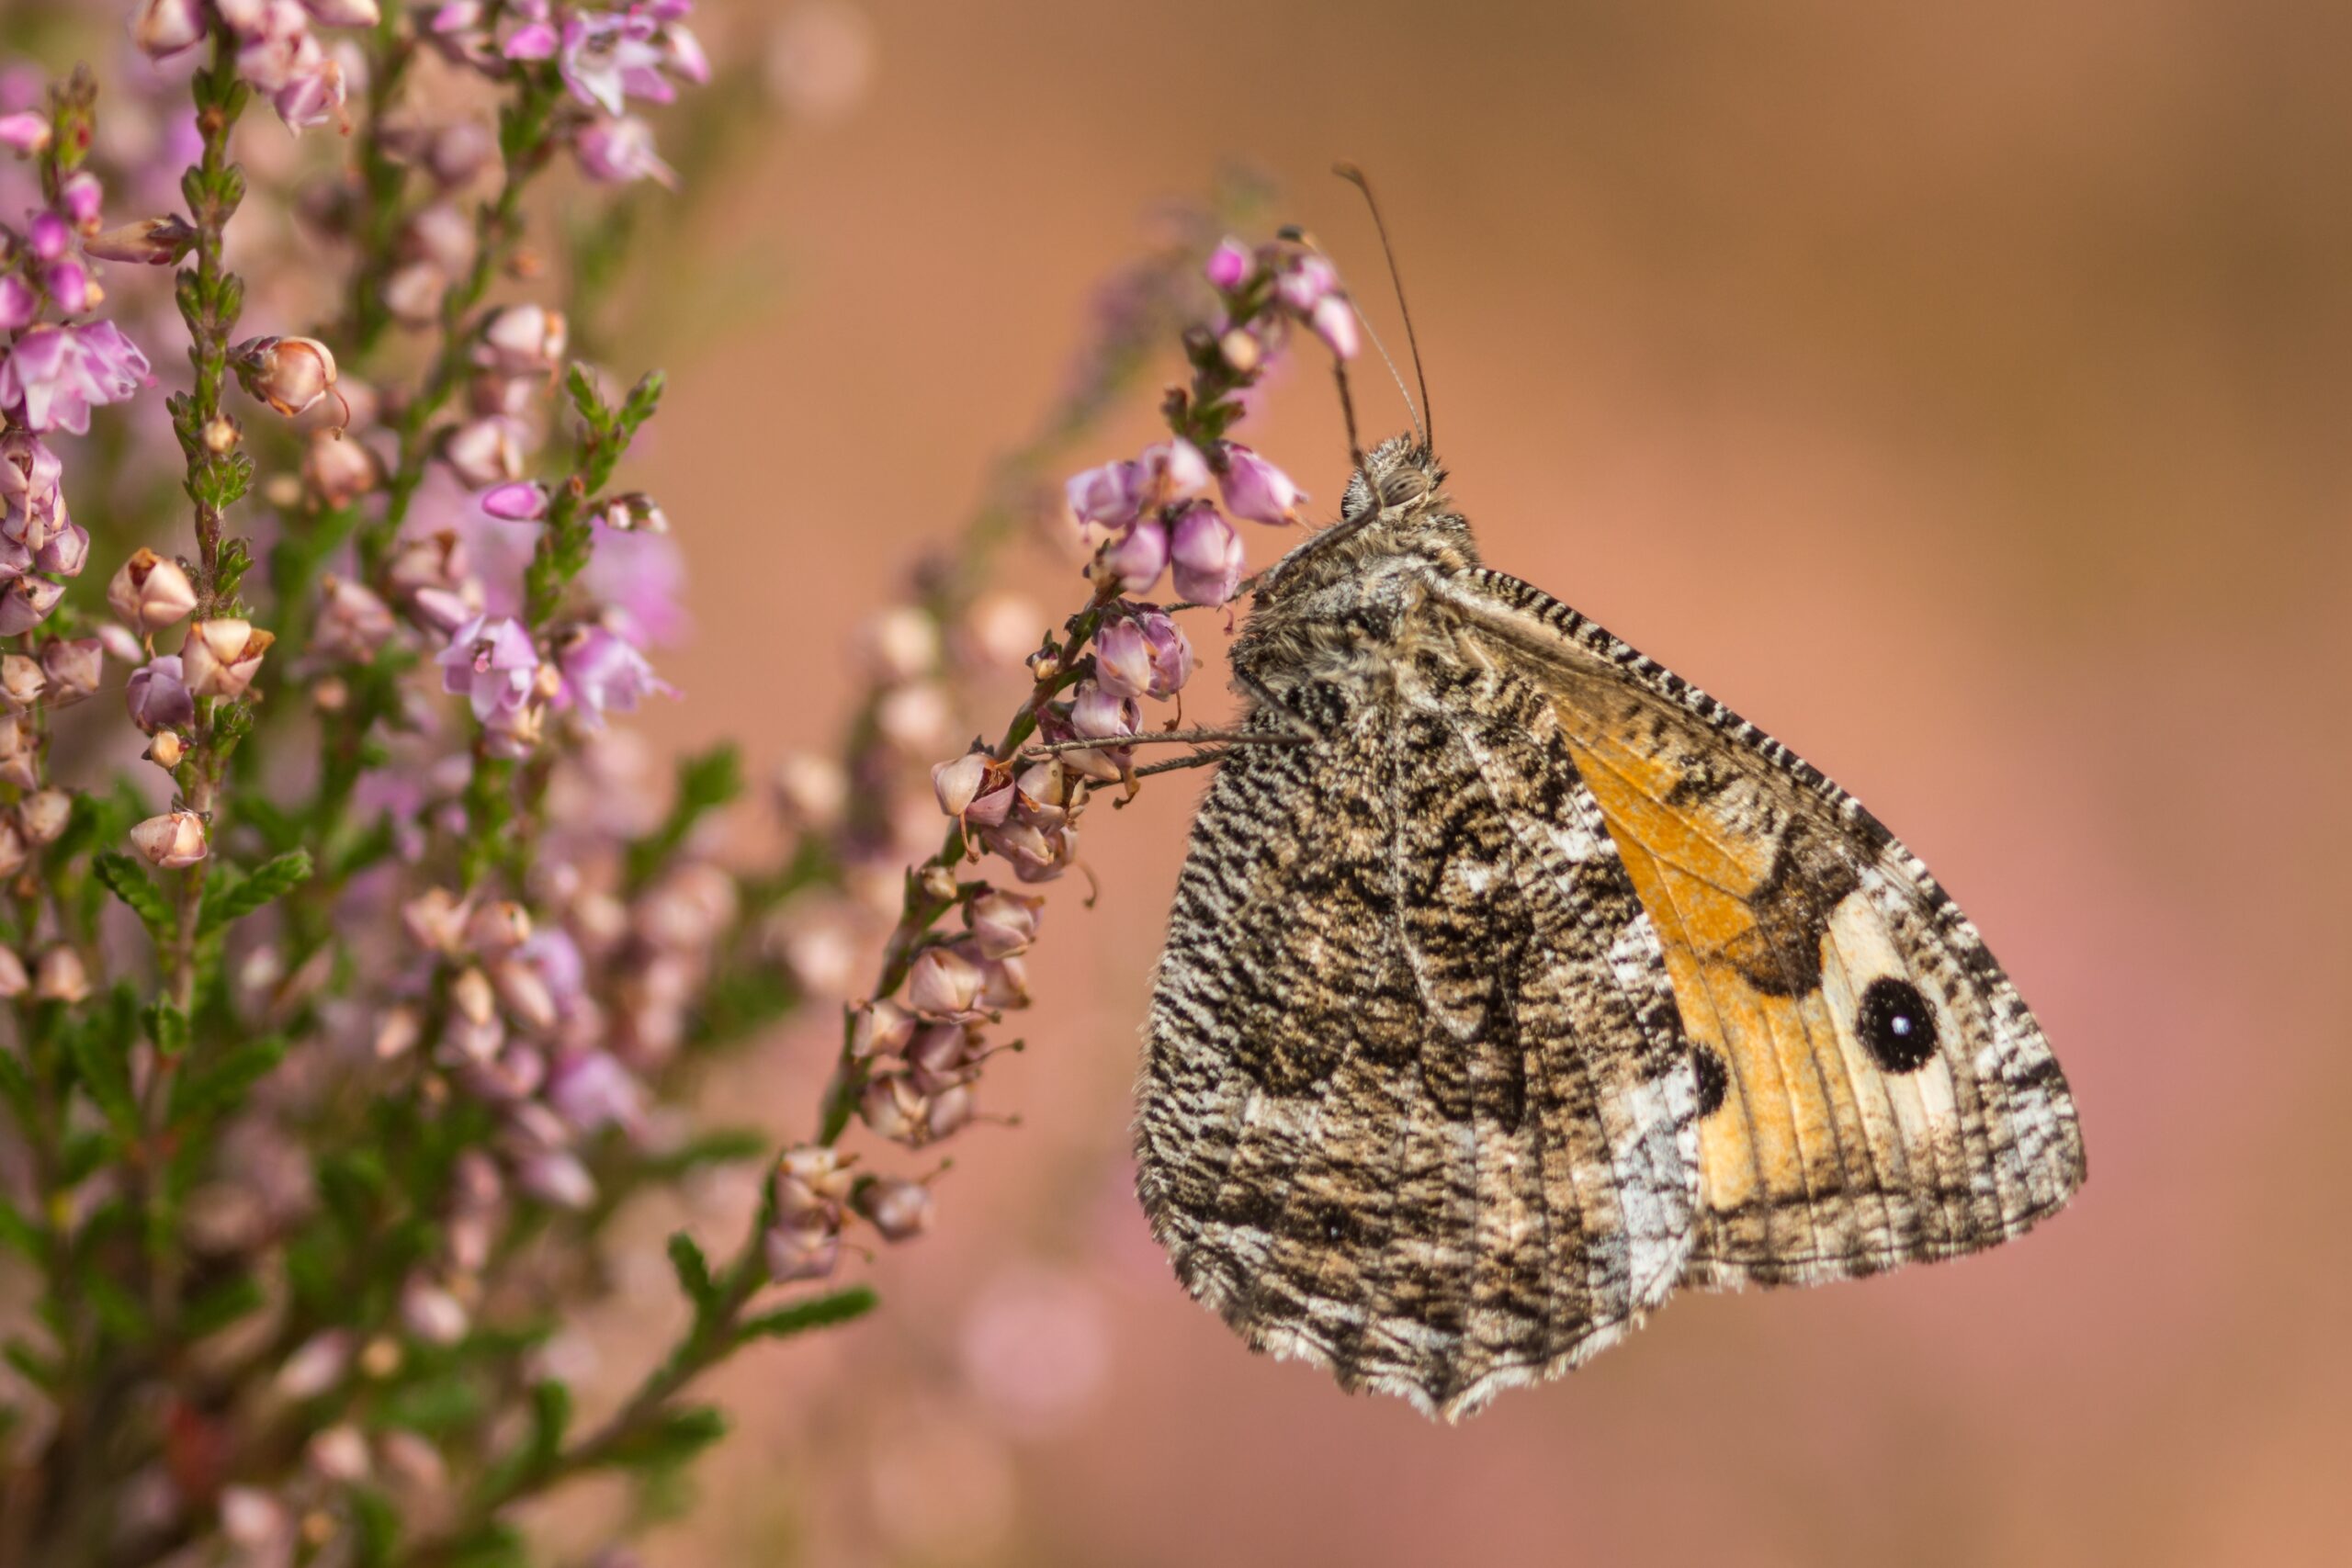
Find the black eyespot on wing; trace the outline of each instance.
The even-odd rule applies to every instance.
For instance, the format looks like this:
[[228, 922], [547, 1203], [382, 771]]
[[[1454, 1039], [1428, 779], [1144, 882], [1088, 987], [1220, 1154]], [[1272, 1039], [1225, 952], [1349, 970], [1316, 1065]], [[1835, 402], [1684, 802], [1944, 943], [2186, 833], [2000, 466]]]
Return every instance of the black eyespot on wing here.
[[1905, 1074], [1918, 1070], [1935, 1056], [1938, 1037], [1934, 1013], [1922, 994], [1909, 982], [1893, 977], [1882, 977], [1871, 982], [1865, 990], [1857, 1013], [1856, 1031], [1875, 1061], [1884, 1071]]
[[1728, 1075], [1724, 1062], [1713, 1049], [1704, 1044], [1692, 1044], [1691, 1054], [1697, 1086], [1697, 1114], [1702, 1120], [1724, 1106], [1728, 1091]]

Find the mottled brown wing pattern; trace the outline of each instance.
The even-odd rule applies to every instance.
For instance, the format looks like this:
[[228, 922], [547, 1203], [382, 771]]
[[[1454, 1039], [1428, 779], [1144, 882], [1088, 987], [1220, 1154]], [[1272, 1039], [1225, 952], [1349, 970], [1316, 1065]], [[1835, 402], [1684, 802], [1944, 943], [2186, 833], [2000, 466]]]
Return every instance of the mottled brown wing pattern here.
[[1849, 795], [1756, 728], [1538, 589], [1499, 573], [1472, 569], [1433, 583], [1432, 597], [1470, 620], [1498, 662], [1526, 671], [1549, 693], [1571, 751], [1659, 936], [1700, 1077], [1701, 1229], [1688, 1264], [1688, 1281], [1704, 1286], [1819, 1281], [1973, 1250], [2015, 1235], [2064, 1203], [2084, 1179], [2082, 1143], [2064, 1079], [2036, 1022], [1972, 925], [1918, 862]]
[[1255, 721], [1269, 729], [1304, 722], [1312, 743], [1241, 747], [1230, 754], [1198, 815], [1148, 1017], [1137, 1129], [1140, 1196], [1184, 1283], [1259, 1348], [1329, 1366], [1345, 1386], [1396, 1393], [1451, 1420], [1504, 1388], [1559, 1373], [1616, 1337], [1681, 1278], [1695, 1227], [1697, 1082], [1682, 1041], [1661, 949], [1591, 795], [1582, 789], [1546, 694], [1470, 651], [1448, 627], [1431, 624], [1412, 652], [1365, 682], [1307, 682], [1287, 693], [1288, 716], [1261, 710]]

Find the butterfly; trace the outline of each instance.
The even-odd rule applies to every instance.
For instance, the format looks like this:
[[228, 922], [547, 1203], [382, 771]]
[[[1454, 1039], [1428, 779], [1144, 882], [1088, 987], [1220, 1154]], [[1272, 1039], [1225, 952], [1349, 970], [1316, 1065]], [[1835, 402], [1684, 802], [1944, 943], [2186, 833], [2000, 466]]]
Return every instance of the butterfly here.
[[1483, 563], [1425, 437], [1395, 437], [1361, 460], [1337, 521], [1265, 575], [1229, 656], [1248, 743], [1228, 748], [1195, 818], [1148, 1009], [1135, 1136], [1141, 1201], [1182, 1283], [1256, 1348], [1323, 1365], [1348, 1389], [1381, 1391], [1452, 1422], [1509, 1388], [1558, 1376], [1617, 1340], [1676, 1290], [1826, 1282], [1974, 1251], [2017, 1235], [2065, 1203], [2086, 1175], [2075, 1109], [2042, 1032], [1971, 923], [1917, 860], [1850, 796], [1772, 738], [1557, 600]]

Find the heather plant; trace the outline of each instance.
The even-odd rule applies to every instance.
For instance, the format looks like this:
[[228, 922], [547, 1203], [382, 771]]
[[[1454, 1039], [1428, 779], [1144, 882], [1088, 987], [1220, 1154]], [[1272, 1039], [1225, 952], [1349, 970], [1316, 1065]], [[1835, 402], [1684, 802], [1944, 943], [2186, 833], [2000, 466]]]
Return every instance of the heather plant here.
[[[944, 1143], [980, 1122], [983, 1068], [1030, 992], [1024, 960], [1096, 798], [1132, 795], [1156, 741], [1230, 742], [1171, 716], [1199, 660], [1179, 615], [1220, 610], [1244, 585], [1244, 525], [1292, 525], [1305, 497], [1279, 468], [1231, 437], [1253, 389], [1301, 331], [1350, 355], [1356, 322], [1327, 261], [1295, 240], [1241, 245], [1247, 192], [1226, 194], [1104, 290], [1091, 353], [952, 542], [918, 563], [829, 698], [850, 713], [838, 756], [793, 756], [755, 802], [724, 747], [649, 779], [628, 716], [674, 693], [659, 672], [694, 532], [628, 478], [664, 385], [605, 363], [629, 330], [631, 249], [679, 222], [744, 122], [792, 109], [748, 66], [715, 73], [681, 0], [596, 7], [527, 0], [149, 0], [26, 12], [24, 40], [119, 64], [0, 75], [0, 1563], [498, 1564], [539, 1561], [513, 1510], [579, 1477], [617, 1473], [638, 1495], [616, 1540], [673, 1505], [683, 1469], [724, 1427], [691, 1393], [700, 1374], [758, 1342], [819, 1335], [871, 1310], [860, 1255], [925, 1232]], [[760, 1190], [750, 1228], [716, 1258], [681, 1231], [668, 1247], [688, 1322], [616, 1404], [580, 1416], [556, 1337], [605, 1289], [617, 1214], [640, 1197], [731, 1168]], [[742, 1128], [695, 1115], [698, 1069], [811, 1008], [842, 1001], [839, 1059], [822, 1100]], [[1166, 440], [1053, 486], [1050, 479], [1171, 341], [1187, 375], [1165, 398]], [[1072, 608], [1051, 625], [990, 586], [1002, 547], [1039, 517], [1086, 566]], [[959, 756], [949, 739], [993, 667], [1026, 677], [1013, 716]]]

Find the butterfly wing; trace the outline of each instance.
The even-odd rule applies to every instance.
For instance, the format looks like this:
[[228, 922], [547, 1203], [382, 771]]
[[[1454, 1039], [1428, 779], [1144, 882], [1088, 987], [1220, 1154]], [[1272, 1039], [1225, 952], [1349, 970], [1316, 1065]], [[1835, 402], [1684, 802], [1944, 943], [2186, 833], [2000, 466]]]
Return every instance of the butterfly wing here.
[[1703, 1286], [1822, 1281], [1973, 1250], [2016, 1235], [2065, 1201], [2085, 1177], [2081, 1136], [2064, 1080], [2039, 1027], [1974, 929], [1918, 862], [1849, 795], [1768, 736], [1565, 605], [1502, 573], [1469, 570], [1436, 587], [1504, 664], [1527, 670], [1549, 694], [1572, 756], [1659, 936], [1700, 1077], [1701, 1226], [1685, 1277]]
[[1682, 1277], [1694, 1228], [1696, 1086], [1657, 941], [1542, 690], [1494, 666], [1466, 667], [1435, 648], [1367, 695], [1333, 685], [1303, 685], [1291, 701], [1317, 737], [1311, 744], [1242, 746], [1230, 752], [1197, 817], [1148, 1015], [1136, 1134], [1140, 1197], [1184, 1284], [1259, 1348], [1326, 1365], [1345, 1386], [1392, 1392], [1452, 1420], [1509, 1386], [1556, 1375], [1614, 1339]]

